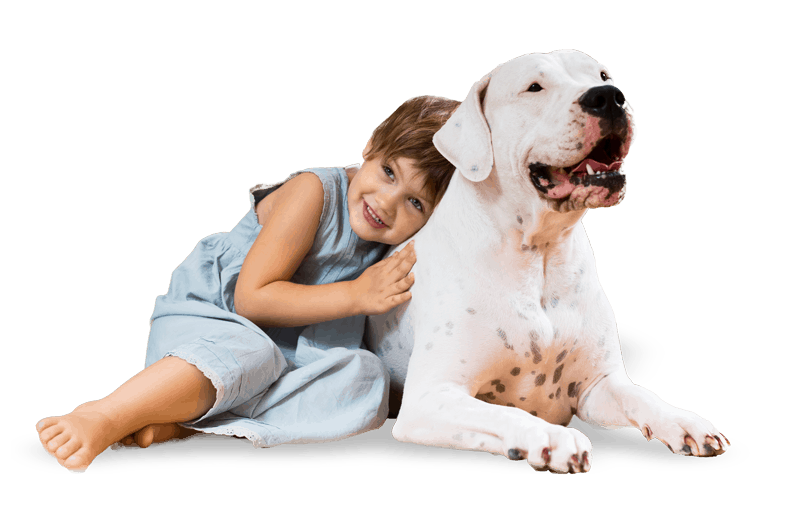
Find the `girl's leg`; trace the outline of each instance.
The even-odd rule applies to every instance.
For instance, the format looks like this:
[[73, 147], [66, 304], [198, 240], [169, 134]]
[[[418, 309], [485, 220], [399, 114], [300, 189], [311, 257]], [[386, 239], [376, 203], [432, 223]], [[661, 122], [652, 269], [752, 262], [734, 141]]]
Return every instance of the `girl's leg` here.
[[42, 444], [64, 467], [75, 470], [83, 470], [102, 452], [112, 444], [148, 425], [191, 421], [204, 415], [215, 403], [216, 391], [210, 380], [195, 366], [177, 357], [166, 357], [151, 365], [126, 382], [111, 394], [103, 399], [83, 404], [67, 415], [43, 419], [36, 425]]

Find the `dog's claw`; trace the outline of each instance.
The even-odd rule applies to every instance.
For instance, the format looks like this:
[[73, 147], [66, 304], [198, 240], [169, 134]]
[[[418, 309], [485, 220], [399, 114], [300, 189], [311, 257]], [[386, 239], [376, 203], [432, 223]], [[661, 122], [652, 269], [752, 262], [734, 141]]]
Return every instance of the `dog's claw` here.
[[577, 468], [579, 469], [580, 467], [580, 460], [577, 454], [571, 456], [569, 464], [570, 469], [570, 473], [575, 473], [573, 470]]
[[704, 445], [708, 446], [712, 448], [712, 450], [717, 450], [721, 449], [722, 445], [718, 437], [713, 437], [710, 435], [706, 435], [706, 441]]
[[653, 436], [652, 430], [651, 429], [648, 425], [644, 425], [642, 432], [647, 441], [648, 441], [652, 440]]
[[687, 454], [691, 454], [698, 455], [700, 454], [698, 446], [695, 440], [691, 436], [687, 434], [684, 438], [685, 444], [681, 450]]
[[588, 471], [590, 469], [590, 465], [589, 461], [588, 452], [584, 451], [583, 455], [582, 456], [582, 463], [581, 461], [582, 468], [584, 472]]

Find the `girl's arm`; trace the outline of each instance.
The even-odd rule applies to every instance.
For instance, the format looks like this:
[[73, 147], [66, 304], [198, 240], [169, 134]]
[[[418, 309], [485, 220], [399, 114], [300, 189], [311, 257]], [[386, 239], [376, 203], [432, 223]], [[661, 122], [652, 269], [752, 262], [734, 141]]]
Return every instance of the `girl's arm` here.
[[413, 274], [407, 275], [414, 261], [413, 248], [401, 255], [384, 260], [369, 268], [357, 280], [318, 285], [304, 285], [288, 282], [299, 266], [313, 244], [324, 202], [324, 193], [321, 181], [314, 173], [303, 173], [288, 181], [263, 200], [271, 199], [268, 212], [264, 217], [262, 229], [245, 258], [237, 283], [234, 298], [236, 312], [263, 328], [302, 326], [360, 314], [374, 314], [384, 312], [411, 298], [408, 289], [413, 281]]

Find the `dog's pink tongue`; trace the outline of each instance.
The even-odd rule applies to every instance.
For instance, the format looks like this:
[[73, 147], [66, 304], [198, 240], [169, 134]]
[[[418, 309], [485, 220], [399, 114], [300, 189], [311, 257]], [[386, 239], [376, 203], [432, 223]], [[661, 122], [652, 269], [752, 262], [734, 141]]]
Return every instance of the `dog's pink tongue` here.
[[612, 171], [616, 171], [620, 169], [623, 161], [615, 161], [609, 165], [604, 164], [588, 158], [580, 163], [572, 172], [573, 174], [584, 173], [589, 173], [587, 166], [591, 166], [593, 173], [598, 173]]
[[561, 199], [569, 196], [576, 187], [576, 186], [570, 183], [567, 175], [561, 170], [551, 172], [552, 176], [554, 187], [548, 190], [547, 196], [552, 199]]
[[[563, 170], [554, 170], [552, 173], [554, 187], [548, 190], [547, 196], [553, 199], [561, 199], [570, 196], [577, 187], [569, 181], [569, 175], [582, 176], [590, 173], [587, 167], [591, 167], [593, 174], [598, 174], [606, 172], [614, 172], [620, 169], [622, 165], [622, 161], [616, 161], [608, 165], [587, 158], [580, 163], [568, 176]], [[590, 191], [605, 190], [605, 187], [589, 186]], [[582, 185], [581, 188], [587, 188]]]

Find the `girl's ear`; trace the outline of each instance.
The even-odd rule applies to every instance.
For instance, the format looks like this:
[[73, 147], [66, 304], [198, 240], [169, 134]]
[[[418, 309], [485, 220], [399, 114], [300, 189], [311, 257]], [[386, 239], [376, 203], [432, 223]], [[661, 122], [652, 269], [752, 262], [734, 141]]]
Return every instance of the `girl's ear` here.
[[362, 153], [362, 157], [366, 162], [366, 155], [370, 152], [372, 145], [372, 138], [370, 137]]

